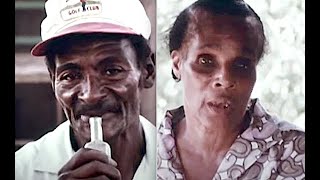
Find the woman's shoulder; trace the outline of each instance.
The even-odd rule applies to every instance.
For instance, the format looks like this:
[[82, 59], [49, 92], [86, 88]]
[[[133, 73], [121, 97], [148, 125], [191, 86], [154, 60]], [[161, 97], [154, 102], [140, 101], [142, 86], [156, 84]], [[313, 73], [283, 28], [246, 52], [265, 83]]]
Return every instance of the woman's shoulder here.
[[289, 121], [285, 120], [282, 119], [277, 116], [272, 114], [266, 110], [265, 109], [257, 99], [256, 99], [252, 106], [254, 106], [251, 110], [252, 114], [252, 118], [250, 128], [252, 132], [253, 135], [257, 137], [266, 139], [270, 138], [274, 140], [272, 141], [277, 141], [281, 144], [289, 144], [293, 143], [298, 146], [303, 146], [304, 148], [305, 138], [305, 130]]
[[262, 104], [259, 99], [252, 99], [249, 106], [250, 106], [251, 115], [253, 118], [254, 119], [259, 119], [264, 123], [269, 122], [267, 123], [273, 124], [281, 131], [290, 131], [293, 133], [304, 134], [304, 129], [303, 129], [300, 127], [299, 127], [290, 121], [286, 120], [283, 119], [276, 114], [273, 114], [267, 110], [266, 109]]
[[160, 121], [160, 125], [158, 129], [159, 130], [164, 129], [172, 131], [180, 121], [184, 119], [185, 115], [184, 111], [184, 107], [183, 106], [179, 106], [179, 107], [172, 109], [166, 111], [164, 118]]

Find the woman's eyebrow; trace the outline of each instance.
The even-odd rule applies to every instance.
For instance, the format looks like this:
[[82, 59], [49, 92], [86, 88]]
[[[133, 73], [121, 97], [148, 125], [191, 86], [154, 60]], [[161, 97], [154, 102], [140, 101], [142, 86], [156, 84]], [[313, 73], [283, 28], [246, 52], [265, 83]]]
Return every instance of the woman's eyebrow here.
[[221, 44], [219, 43], [209, 42], [211, 43], [201, 44], [203, 45], [199, 46], [199, 49], [211, 48], [219, 50], [223, 49], [222, 48]]
[[257, 52], [255, 48], [251, 48], [247, 46], [245, 46], [242, 48], [242, 52], [243, 52], [245, 56], [250, 56], [248, 57], [256, 56], [256, 52]]

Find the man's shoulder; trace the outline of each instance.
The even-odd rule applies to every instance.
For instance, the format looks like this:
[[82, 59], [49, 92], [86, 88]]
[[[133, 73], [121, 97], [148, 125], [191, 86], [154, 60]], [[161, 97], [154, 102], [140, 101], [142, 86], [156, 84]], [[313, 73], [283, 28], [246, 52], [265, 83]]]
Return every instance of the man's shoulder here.
[[66, 153], [64, 152], [66, 147], [65, 141], [68, 134], [69, 124], [68, 120], [58, 126], [52, 131], [47, 133], [35, 141], [30, 142], [25, 145], [15, 152], [15, 172], [16, 180], [28, 179], [43, 179], [51, 177], [56, 180], [55, 174], [57, 167], [59, 167], [61, 163], [61, 156], [65, 156]]
[[139, 167], [135, 174], [134, 179], [155, 179], [155, 175], [156, 169], [155, 171], [156, 163], [156, 154], [155, 156], [156, 150], [156, 127], [148, 120], [144, 117], [140, 115], [139, 119], [144, 131], [144, 133], [146, 144], [146, 154], [143, 159], [139, 166]]
[[154, 128], [156, 128], [154, 124], [152, 124], [150, 120], [146, 119], [144, 116], [140, 115], [139, 114], [139, 118], [140, 122], [142, 125], [144, 129], [144, 131], [150, 131], [148, 130], [156, 132], [155, 131], [156, 129]]
[[145, 117], [141, 116], [140, 117], [140, 122], [142, 125], [146, 142], [147, 148], [148, 153], [147, 154], [154, 156], [154, 154], [156, 146], [155, 144], [156, 140], [156, 129], [155, 125], [154, 125], [148, 120]]
[[63, 131], [64, 133], [68, 128], [69, 127], [68, 122], [64, 122], [52, 131], [45, 134], [43, 136], [36, 140], [28, 143], [15, 152], [15, 158], [16, 166], [25, 164], [29, 164], [33, 162], [33, 160], [37, 157], [39, 152], [40, 152], [49, 145], [54, 146], [53, 143], [58, 140], [56, 139], [61, 139], [63, 135]]

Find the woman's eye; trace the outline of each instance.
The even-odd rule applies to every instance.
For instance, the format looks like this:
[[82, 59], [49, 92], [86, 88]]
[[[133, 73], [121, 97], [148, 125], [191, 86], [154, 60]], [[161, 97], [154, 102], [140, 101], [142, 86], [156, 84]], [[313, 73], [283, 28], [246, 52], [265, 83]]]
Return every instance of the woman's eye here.
[[248, 69], [248, 65], [246, 64], [239, 63], [235, 65], [238, 66], [236, 67], [243, 69]]
[[199, 63], [202, 64], [212, 64], [212, 60], [208, 58], [204, 57], [200, 57], [199, 59]]
[[250, 68], [250, 60], [239, 60], [239, 61], [235, 63], [235, 67], [238, 69], [246, 70]]

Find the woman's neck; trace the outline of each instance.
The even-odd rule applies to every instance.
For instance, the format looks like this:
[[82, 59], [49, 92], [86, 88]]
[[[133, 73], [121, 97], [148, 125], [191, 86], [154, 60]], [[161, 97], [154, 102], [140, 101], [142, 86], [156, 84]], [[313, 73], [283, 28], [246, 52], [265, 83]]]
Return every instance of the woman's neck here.
[[227, 124], [217, 121], [209, 127], [201, 123], [201, 121], [194, 120], [190, 120], [185, 118], [185, 119], [181, 121], [178, 125], [177, 139], [186, 142], [186, 145], [190, 147], [195, 147], [193, 152], [205, 157], [214, 152], [218, 153], [222, 151], [223, 152], [228, 149], [229, 149], [232, 144], [236, 138], [239, 132], [236, 127], [231, 129]]
[[184, 119], [177, 124], [175, 135], [176, 135], [176, 143], [178, 151], [184, 171], [184, 175], [186, 178], [191, 180], [196, 179], [200, 176], [206, 180], [213, 179], [214, 176], [223, 160], [226, 154], [237, 137], [238, 133], [241, 128], [237, 127], [230, 128], [230, 126], [228, 127], [226, 123], [221, 123], [221, 121], [218, 121], [210, 126], [207, 126], [207, 124], [203, 124], [197, 119], [188, 119], [187, 114]]

